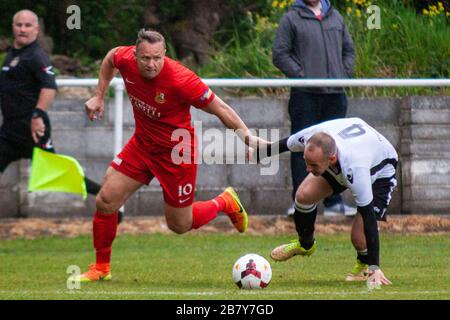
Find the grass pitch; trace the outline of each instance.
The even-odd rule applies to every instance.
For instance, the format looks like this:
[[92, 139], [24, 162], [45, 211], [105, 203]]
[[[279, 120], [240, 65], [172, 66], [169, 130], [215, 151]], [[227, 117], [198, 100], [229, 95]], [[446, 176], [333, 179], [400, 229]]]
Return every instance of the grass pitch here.
[[[294, 235], [262, 236], [196, 233], [179, 236], [156, 234], [136, 236], [122, 235], [117, 237], [114, 244], [112, 269], [113, 281], [83, 284], [79, 290], [68, 290], [66, 284], [69, 274], [65, 272], [70, 265], [78, 265], [83, 272], [94, 259], [91, 237], [85, 236], [70, 239], [54, 238], [40, 238], [33, 240], [10, 240], [0, 242], [0, 299], [216, 299], [234, 300], [251, 299], [294, 299], [298, 300], [335, 299], [450, 299], [450, 235], [411, 236], [405, 235], [381, 235], [381, 260], [383, 270], [393, 284], [375, 292], [368, 292], [364, 283], [346, 283], [343, 279], [354, 263], [355, 253], [351, 246], [348, 234], [318, 235], [318, 250], [311, 258], [295, 257], [285, 263], [275, 263], [269, 259], [270, 249], [295, 237]], [[236, 259], [247, 253], [257, 253], [265, 257], [271, 262], [273, 273], [272, 281], [267, 289], [251, 291], [239, 290], [231, 278], [231, 268]]]

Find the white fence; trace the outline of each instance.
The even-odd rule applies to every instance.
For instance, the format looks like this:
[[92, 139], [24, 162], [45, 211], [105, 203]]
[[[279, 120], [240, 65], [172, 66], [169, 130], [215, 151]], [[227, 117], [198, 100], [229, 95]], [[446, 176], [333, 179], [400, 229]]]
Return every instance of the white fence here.
[[[211, 78], [202, 80], [210, 87], [441, 87], [450, 86], [450, 79], [215, 79]], [[122, 150], [123, 137], [123, 101], [124, 83], [121, 78], [115, 78], [110, 82], [115, 91], [115, 113], [114, 140], [114, 156]], [[97, 85], [99, 79], [90, 78], [88, 79], [57, 79], [57, 85], [60, 87], [92, 87]]]

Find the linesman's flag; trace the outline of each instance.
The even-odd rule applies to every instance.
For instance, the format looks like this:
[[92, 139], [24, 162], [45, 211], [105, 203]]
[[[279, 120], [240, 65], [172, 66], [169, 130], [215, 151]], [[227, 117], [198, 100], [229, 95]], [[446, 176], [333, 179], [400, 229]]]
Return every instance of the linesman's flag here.
[[45, 151], [39, 148], [34, 148], [33, 153], [33, 157], [28, 187], [28, 192], [39, 191], [48, 191], [72, 193], [81, 195], [85, 200], [87, 196], [84, 171], [76, 159], [68, 156], [53, 153]]

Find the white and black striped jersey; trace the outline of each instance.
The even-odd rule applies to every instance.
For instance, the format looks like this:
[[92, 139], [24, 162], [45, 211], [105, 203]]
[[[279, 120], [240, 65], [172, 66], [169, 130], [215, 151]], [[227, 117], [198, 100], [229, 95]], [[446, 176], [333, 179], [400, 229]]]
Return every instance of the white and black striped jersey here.
[[329, 167], [327, 170], [341, 185], [350, 189], [355, 197], [355, 201], [358, 206], [366, 206], [373, 200], [372, 185], [377, 179], [391, 177], [395, 175], [396, 165], [398, 161], [398, 156], [396, 150], [388, 140], [373, 128], [360, 118], [346, 118], [328, 121], [302, 130], [289, 137], [287, 144], [290, 151], [295, 152], [302, 152], [310, 137], [319, 132], [325, 132], [334, 138], [337, 147], [338, 165], [338, 169]]

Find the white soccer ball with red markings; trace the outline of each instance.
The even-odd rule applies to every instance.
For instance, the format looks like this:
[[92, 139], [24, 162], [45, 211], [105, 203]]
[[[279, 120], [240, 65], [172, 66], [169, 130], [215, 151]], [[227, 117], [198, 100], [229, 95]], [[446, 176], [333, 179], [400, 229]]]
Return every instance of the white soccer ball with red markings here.
[[262, 289], [268, 286], [271, 280], [272, 276], [272, 272], [270, 264], [266, 259], [261, 256], [257, 254], [248, 254], [241, 257], [234, 263], [232, 272], [233, 280], [239, 288], [244, 289]]

